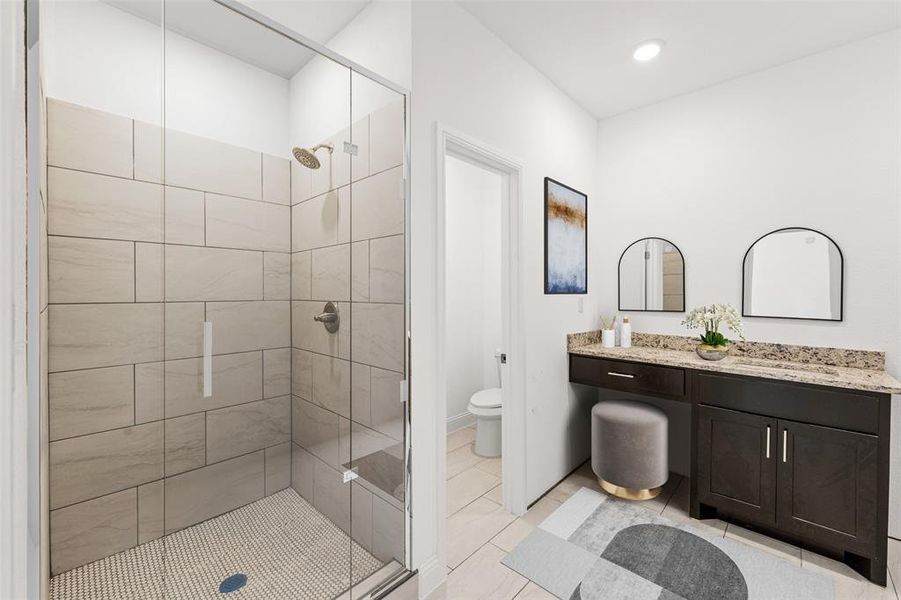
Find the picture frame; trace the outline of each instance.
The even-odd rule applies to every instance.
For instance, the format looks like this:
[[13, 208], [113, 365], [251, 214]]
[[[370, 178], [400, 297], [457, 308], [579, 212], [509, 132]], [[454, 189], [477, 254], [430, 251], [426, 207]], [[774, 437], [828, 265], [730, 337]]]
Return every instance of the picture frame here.
[[571, 295], [588, 294], [587, 275], [588, 244], [587, 227], [588, 195], [549, 177], [544, 177], [544, 293], [550, 295]]

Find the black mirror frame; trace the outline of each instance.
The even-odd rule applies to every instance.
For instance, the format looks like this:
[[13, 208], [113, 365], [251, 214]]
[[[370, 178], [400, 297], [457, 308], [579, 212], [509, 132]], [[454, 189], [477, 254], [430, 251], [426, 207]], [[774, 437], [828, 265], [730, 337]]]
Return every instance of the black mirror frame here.
[[[741, 300], [742, 302], [742, 317], [816, 321], [839, 322], [843, 321], [844, 299], [844, 258], [840, 247], [832, 237], [818, 230], [806, 227], [791, 226], [793, 227], [785, 227], [773, 230], [759, 237], [749, 246], [744, 255], [741, 268], [742, 278]], [[746, 282], [745, 271], [746, 263], [749, 253], [758, 242], [771, 235], [780, 232], [790, 230], [800, 230], [809, 231], [821, 235], [830, 241], [839, 253], [840, 265], [840, 279], [839, 314], [838, 318], [795, 317], [785, 316], [751, 315], [746, 312], [745, 299], [745, 292]]]
[[[640, 312], [677, 313], [684, 313], [686, 310], [686, 291], [685, 280], [686, 262], [683, 254], [678, 246], [672, 242], [664, 238], [657, 236], [648, 236], [640, 238], [629, 244], [621, 254], [618, 262], [617, 273], [618, 278], [617, 283], [617, 305], [619, 311]], [[679, 254], [683, 264], [682, 279], [682, 287], [683, 305], [681, 310], [653, 309], [639, 309], [629, 308], [623, 309], [621, 301], [621, 261], [627, 251], [633, 246], [641, 241], [654, 239], [660, 240], [672, 246]]]

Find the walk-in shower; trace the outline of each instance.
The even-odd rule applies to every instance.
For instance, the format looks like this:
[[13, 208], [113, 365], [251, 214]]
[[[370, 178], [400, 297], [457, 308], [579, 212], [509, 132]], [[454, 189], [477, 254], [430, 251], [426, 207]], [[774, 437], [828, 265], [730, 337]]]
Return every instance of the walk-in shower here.
[[408, 573], [409, 554], [407, 377], [407, 202], [404, 182], [407, 96], [394, 86], [229, 0], [161, 1], [46, 0], [40, 4], [41, 93], [46, 161], [41, 189], [47, 274], [41, 301], [46, 357], [47, 580], [51, 600], [216, 598], [358, 598]]

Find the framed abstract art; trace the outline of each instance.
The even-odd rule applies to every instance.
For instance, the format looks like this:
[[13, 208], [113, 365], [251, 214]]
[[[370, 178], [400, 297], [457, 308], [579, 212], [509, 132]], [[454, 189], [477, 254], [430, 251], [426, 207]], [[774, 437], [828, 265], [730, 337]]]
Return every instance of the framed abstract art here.
[[545, 216], [545, 283], [544, 290], [545, 294], [587, 294], [587, 195], [546, 176], [544, 180]]

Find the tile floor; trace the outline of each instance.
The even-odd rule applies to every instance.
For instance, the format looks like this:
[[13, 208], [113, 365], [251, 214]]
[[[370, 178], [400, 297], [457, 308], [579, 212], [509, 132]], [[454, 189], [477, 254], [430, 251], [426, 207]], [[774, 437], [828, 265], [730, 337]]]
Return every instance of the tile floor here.
[[[523, 539], [545, 518], [581, 487], [599, 490], [589, 463], [585, 463], [541, 499], [519, 519], [502, 508], [500, 459], [482, 459], [471, 452], [475, 429], [467, 428], [448, 434], [448, 483], [447, 487], [448, 577], [446, 589], [429, 597], [459, 600], [491, 599], [496, 600], [553, 600], [552, 596], [525, 578], [500, 563], [501, 559]], [[719, 520], [694, 521], [695, 526], [708, 528], [717, 534], [732, 538], [801, 566], [831, 576], [835, 584], [835, 600], [900, 600], [891, 576], [887, 588], [873, 585], [844, 564]], [[688, 521], [689, 479], [674, 474], [658, 498], [641, 503], [645, 507], [675, 521]], [[901, 542], [890, 539], [890, 573], [901, 585]]]

